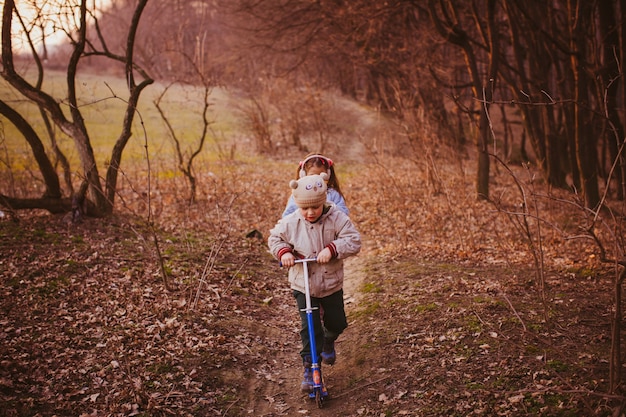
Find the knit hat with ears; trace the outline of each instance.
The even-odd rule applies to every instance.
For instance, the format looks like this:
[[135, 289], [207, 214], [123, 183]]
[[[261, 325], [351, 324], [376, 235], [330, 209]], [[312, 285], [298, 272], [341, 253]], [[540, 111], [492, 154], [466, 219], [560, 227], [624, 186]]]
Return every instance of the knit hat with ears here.
[[318, 175], [313, 175], [305, 176], [296, 181], [297, 180], [291, 180], [289, 184], [292, 189], [292, 195], [297, 206], [301, 208], [312, 207], [318, 207], [324, 204], [327, 198], [327, 186], [325, 181], [328, 179], [328, 173], [323, 172]]

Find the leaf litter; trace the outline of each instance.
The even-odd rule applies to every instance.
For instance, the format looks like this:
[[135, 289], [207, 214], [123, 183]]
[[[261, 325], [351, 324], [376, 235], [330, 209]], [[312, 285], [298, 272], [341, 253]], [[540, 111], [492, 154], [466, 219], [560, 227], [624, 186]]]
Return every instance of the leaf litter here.
[[[331, 398], [321, 411], [299, 391], [299, 320], [284, 274], [253, 230], [265, 237], [282, 210], [284, 178], [275, 173], [291, 172], [277, 165], [269, 179], [256, 177], [254, 163], [225, 168], [225, 175], [248, 179], [212, 187], [195, 207], [188, 207], [162, 184], [157, 231], [174, 292], [165, 289], [148, 228], [140, 217], [119, 214], [105, 221], [90, 218], [70, 227], [59, 217], [33, 212], [18, 221], [0, 221], [0, 267], [2, 316], [0, 322], [0, 416], [137, 416], [280, 416], [284, 415], [323, 416], [436, 416], [611, 415], [624, 400], [620, 393], [608, 394], [608, 368], [612, 306], [610, 287], [614, 274], [595, 259], [593, 247], [546, 230], [543, 239], [546, 263], [545, 298], [541, 292], [528, 247], [509, 223], [490, 206], [469, 198], [472, 186], [451, 173], [448, 196], [433, 196], [414, 178], [406, 188], [386, 187], [375, 180], [383, 174], [371, 168], [358, 177], [347, 176], [344, 185], [354, 220], [364, 237], [364, 252], [347, 262], [346, 303], [350, 325], [337, 344], [338, 364], [323, 369]], [[386, 165], [386, 174], [401, 183], [408, 168], [399, 163]], [[543, 212], [557, 221], [561, 213]]]

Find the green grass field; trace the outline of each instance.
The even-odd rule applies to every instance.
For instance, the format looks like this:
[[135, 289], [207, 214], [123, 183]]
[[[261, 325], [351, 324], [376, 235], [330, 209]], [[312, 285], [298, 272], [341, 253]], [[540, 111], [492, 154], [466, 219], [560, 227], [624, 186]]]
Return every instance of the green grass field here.
[[[219, 169], [213, 162], [234, 159], [255, 164], [266, 158], [268, 153], [259, 152], [259, 132], [269, 129], [272, 160], [280, 162], [280, 154], [291, 160], [305, 153], [312, 151], [329, 153], [342, 159], [341, 175], [348, 179], [352, 176], [349, 161], [360, 163], [366, 140], [379, 150], [398, 145], [397, 127], [378, 111], [333, 93], [298, 88], [284, 83], [278, 83], [256, 97], [262, 107], [265, 126], [251, 128], [249, 117], [261, 117], [243, 92], [215, 87], [211, 92], [208, 119], [211, 124], [202, 151], [193, 161], [194, 174], [211, 173]], [[132, 181], [134, 189], [149, 176], [153, 179], [173, 179], [180, 185], [183, 175], [180, 169], [174, 141], [154, 102], [167, 90], [160, 103], [179, 140], [184, 165], [197, 149], [203, 126], [204, 90], [196, 86], [153, 83], [142, 92], [132, 127], [132, 135], [123, 152], [120, 175]], [[125, 81], [117, 76], [85, 73], [77, 78], [77, 93], [81, 113], [86, 123], [100, 176], [105, 176], [113, 147], [121, 132], [128, 93]], [[34, 196], [43, 191], [41, 176], [27, 142], [11, 123], [0, 116], [0, 193], [17, 196]], [[37, 107], [17, 95], [4, 80], [0, 80], [0, 96], [25, 117], [38, 133], [59, 176], [64, 175], [51, 149], [51, 141]], [[82, 169], [73, 140], [55, 127], [55, 135], [59, 147], [69, 161], [74, 186], [82, 181]], [[70, 118], [64, 72], [47, 71], [43, 90], [62, 103], [66, 116]], [[295, 130], [299, 136], [300, 145], [292, 143]]]
[[[120, 135], [128, 93], [124, 80], [117, 77], [89, 74], [83, 74], [78, 77], [77, 88], [81, 112], [85, 120], [101, 175], [110, 156], [113, 145]], [[174, 143], [154, 103], [166, 86], [155, 82], [142, 92], [132, 130], [133, 134], [123, 154], [122, 166], [129, 164], [134, 165], [144, 163], [146, 158], [146, 144], [151, 159], [175, 162]], [[175, 85], [169, 89], [160, 104], [177, 133], [184, 154], [189, 155], [197, 146], [202, 127], [203, 91], [199, 89], [187, 86]], [[236, 109], [231, 108], [229, 93], [216, 87], [211, 93], [209, 115], [212, 131], [206, 141], [204, 151], [197, 158], [198, 163], [212, 156], [211, 147], [230, 135], [240, 123]], [[16, 174], [33, 169], [35, 165], [28, 144], [14, 126], [5, 117], [0, 117], [0, 153], [2, 160], [0, 171], [9, 170]], [[36, 130], [50, 155], [50, 141], [38, 109], [31, 103], [18, 96], [5, 81], [0, 80], [0, 93], [3, 100], [22, 114]], [[48, 71], [42, 88], [52, 96], [63, 103], [66, 117], [70, 117], [67, 96], [65, 73]], [[78, 169], [78, 157], [71, 139], [55, 128], [59, 146], [69, 160], [73, 169]]]

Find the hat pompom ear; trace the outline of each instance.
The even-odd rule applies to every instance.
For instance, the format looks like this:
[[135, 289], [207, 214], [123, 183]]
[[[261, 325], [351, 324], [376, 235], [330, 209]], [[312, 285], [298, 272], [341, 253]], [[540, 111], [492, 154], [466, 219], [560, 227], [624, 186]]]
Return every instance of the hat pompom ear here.
[[298, 185], [298, 182], [295, 180], [291, 180], [289, 184], [290, 188], [295, 189], [297, 189]]
[[325, 182], [326, 181], [329, 179], [329, 175], [325, 172], [323, 172], [319, 174]]

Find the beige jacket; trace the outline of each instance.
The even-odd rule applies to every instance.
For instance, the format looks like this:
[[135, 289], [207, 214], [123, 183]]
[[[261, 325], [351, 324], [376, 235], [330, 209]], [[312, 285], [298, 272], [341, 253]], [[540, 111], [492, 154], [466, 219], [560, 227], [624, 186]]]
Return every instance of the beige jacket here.
[[[360, 235], [348, 216], [335, 206], [326, 206], [320, 219], [313, 224], [303, 218], [298, 210], [281, 219], [270, 232], [268, 243], [270, 251], [275, 258], [279, 260], [283, 253], [290, 251], [298, 258], [315, 258], [325, 247], [329, 247], [334, 256], [330, 263], [324, 264], [308, 263], [309, 273], [310, 293], [312, 297], [321, 298], [332, 294], [342, 289], [344, 276], [343, 265], [343, 259], [356, 254], [360, 251], [361, 245]], [[304, 286], [303, 263], [298, 263], [290, 269], [288, 275], [289, 281], [292, 289], [305, 292]]]

